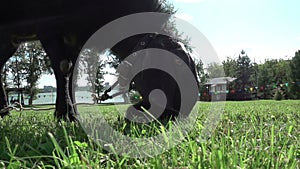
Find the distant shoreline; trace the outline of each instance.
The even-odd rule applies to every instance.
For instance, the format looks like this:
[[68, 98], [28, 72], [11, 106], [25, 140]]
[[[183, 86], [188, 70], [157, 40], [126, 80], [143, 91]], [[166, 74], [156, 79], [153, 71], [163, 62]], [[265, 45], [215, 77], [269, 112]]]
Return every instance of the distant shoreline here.
[[[55, 104], [56, 98], [56, 92], [54, 91], [52, 92], [42, 92], [38, 93], [35, 100], [33, 100], [33, 104], [36, 105], [44, 105]], [[86, 91], [76, 91], [75, 94], [75, 99], [76, 103], [93, 103], [92, 92]], [[104, 103], [120, 103], [124, 102], [124, 99], [120, 96], [108, 100], [103, 102]], [[9, 104], [12, 97], [14, 98], [12, 99], [17, 99], [18, 95], [19, 94], [13, 93], [15, 94], [8, 94]], [[25, 94], [24, 97], [24, 104], [27, 105], [29, 100], [28, 97], [29, 96]], [[112, 94], [118, 92], [117, 90], [112, 90], [110, 94]]]

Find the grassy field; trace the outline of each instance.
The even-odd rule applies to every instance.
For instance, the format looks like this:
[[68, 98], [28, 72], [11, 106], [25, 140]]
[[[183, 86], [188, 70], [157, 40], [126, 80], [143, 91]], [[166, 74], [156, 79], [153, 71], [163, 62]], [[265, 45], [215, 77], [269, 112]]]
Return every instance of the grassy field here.
[[[210, 103], [198, 103], [200, 107], [199, 112], [199, 117], [194, 126], [194, 129], [175, 147], [159, 155], [149, 158], [138, 159], [107, 152], [97, 145], [89, 138], [78, 124], [63, 123], [61, 124], [56, 123], [52, 115], [53, 111], [43, 111], [39, 112], [25, 111], [21, 113], [17, 112], [12, 112], [12, 117], [0, 120], [0, 168], [300, 168], [300, 101], [286, 101], [259, 101], [237, 102], [226, 102], [225, 110], [217, 127], [208, 140], [204, 142], [199, 138], [202, 130], [205, 119], [203, 114], [210, 113]], [[157, 124], [153, 127], [146, 130], [139, 130], [137, 126], [126, 127], [124, 122], [118, 118], [115, 107], [113, 106], [98, 106], [97, 109], [101, 109], [105, 115], [105, 117], [114, 128], [121, 131], [128, 130], [130, 136], [139, 137], [149, 136], [155, 133], [161, 133], [161, 128]]]

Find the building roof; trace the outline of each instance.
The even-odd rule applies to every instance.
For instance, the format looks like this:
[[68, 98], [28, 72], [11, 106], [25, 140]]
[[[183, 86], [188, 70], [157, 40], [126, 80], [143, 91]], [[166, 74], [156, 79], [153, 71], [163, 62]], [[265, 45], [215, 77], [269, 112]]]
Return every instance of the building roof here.
[[207, 83], [204, 84], [206, 85], [210, 85], [223, 84], [227, 84], [229, 82], [234, 82], [232, 81], [236, 80], [236, 78], [228, 77], [219, 77], [217, 78], [209, 79]]

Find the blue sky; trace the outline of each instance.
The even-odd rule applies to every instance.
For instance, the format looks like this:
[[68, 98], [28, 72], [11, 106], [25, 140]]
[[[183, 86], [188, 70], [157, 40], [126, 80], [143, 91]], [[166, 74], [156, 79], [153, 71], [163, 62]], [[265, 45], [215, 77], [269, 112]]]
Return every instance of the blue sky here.
[[243, 48], [250, 58], [257, 62], [261, 62], [268, 58], [288, 58], [285, 56], [293, 56], [296, 50], [300, 49], [300, 1], [298, 0], [173, 0], [169, 2], [173, 3], [178, 11], [176, 16], [189, 22], [198, 28], [208, 39], [216, 51], [220, 60], [224, 60], [227, 56], [236, 57]]
[[[254, 58], [256, 62], [262, 62], [266, 59], [270, 59], [289, 58], [294, 55], [295, 51], [300, 49], [300, 0], [170, 0], [178, 11], [176, 15], [178, 18], [186, 20], [193, 25], [206, 36], [214, 48], [220, 60], [224, 60], [228, 56], [237, 57], [241, 50], [244, 49], [253, 62]], [[48, 75], [41, 78], [39, 87], [43, 87], [45, 85], [50, 85], [55, 86], [55, 80], [53, 76], [48, 76]]]

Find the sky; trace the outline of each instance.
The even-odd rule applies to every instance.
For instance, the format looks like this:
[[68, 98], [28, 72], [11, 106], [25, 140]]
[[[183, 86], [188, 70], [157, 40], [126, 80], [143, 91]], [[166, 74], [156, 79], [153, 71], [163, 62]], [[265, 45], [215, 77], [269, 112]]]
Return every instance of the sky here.
[[295, 52], [300, 49], [300, 9], [300, 0], [172, 0], [173, 3], [177, 12], [176, 16], [187, 21], [196, 27], [207, 38], [214, 48], [220, 60], [225, 60], [227, 56], [236, 58], [242, 49], [246, 51], [251, 60], [259, 63], [264, 61], [266, 59], [285, 59], [294, 56]]
[[[252, 61], [262, 64], [265, 59], [287, 59], [293, 57], [296, 51], [300, 49], [300, 1], [298, 0], [169, 0], [174, 5], [177, 10], [176, 17], [185, 20], [194, 26], [208, 39], [215, 51], [220, 62], [224, 60], [228, 57], [237, 58], [241, 50], [245, 51]], [[39, 87], [46, 85], [56, 86], [54, 76], [45, 75], [40, 81]]]

